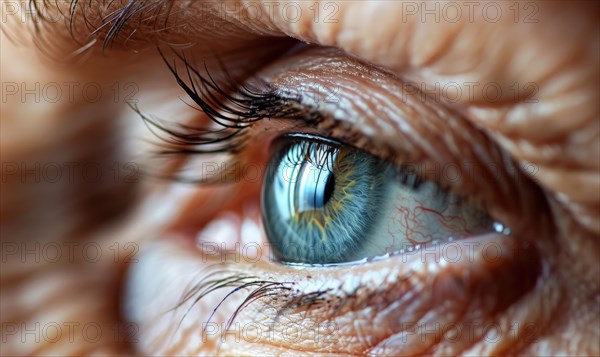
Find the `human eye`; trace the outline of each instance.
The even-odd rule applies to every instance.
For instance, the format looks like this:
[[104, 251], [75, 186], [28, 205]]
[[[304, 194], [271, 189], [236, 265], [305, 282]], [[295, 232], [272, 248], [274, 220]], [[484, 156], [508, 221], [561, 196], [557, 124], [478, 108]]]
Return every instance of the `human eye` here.
[[[171, 287], [172, 294], [158, 294], [166, 300], [159, 305], [172, 312], [158, 319], [172, 330], [174, 344], [190, 334], [175, 327], [190, 324], [187, 331], [196, 331], [202, 338], [194, 347], [206, 351], [241, 353], [246, 345], [256, 348], [281, 344], [295, 349], [363, 353], [368, 342], [357, 337], [365, 328], [380, 341], [377, 348], [383, 354], [410, 346], [394, 338], [404, 328], [416, 329], [421, 315], [402, 318], [388, 309], [400, 303], [447, 325], [460, 323], [458, 313], [473, 303], [486, 314], [514, 303], [531, 289], [540, 270], [537, 255], [523, 235], [543, 230], [548, 208], [526, 173], [484, 133], [456, 114], [405, 88], [398, 78], [336, 50], [308, 47], [265, 67], [243, 83], [220, 85], [190, 63], [172, 64], [171, 60], [184, 61], [185, 56], [163, 54], [173, 72], [201, 110], [202, 124], [170, 125], [146, 119], [158, 136], [167, 139], [167, 153], [174, 154], [180, 168], [171, 174], [180, 180], [200, 182], [190, 202], [211, 202], [211, 207], [200, 210], [195, 203], [187, 206], [188, 215], [164, 235], [180, 237], [172, 248], [163, 243], [154, 245], [153, 253], [131, 272], [131, 279], [138, 280], [157, 263], [183, 259], [196, 268], [178, 273], [177, 279], [188, 283], [177, 285], [166, 271], [156, 278]], [[340, 329], [347, 324], [347, 313], [357, 317], [347, 347], [339, 347]], [[299, 337], [290, 340], [284, 331], [311, 323]], [[241, 338], [248, 323], [259, 330], [253, 338]], [[247, 177], [247, 168], [259, 168], [260, 179]], [[370, 326], [368, 310], [380, 321], [380, 327]], [[132, 297], [132, 314], [145, 306]], [[170, 348], [169, 343], [151, 342], [152, 348]], [[322, 101], [322, 93], [335, 93], [335, 100]], [[219, 168], [206, 175], [206, 164]], [[161, 331], [160, 327], [151, 327], [149, 333]], [[500, 293], [510, 287], [511, 294]], [[361, 88], [370, 88], [368, 95]]]

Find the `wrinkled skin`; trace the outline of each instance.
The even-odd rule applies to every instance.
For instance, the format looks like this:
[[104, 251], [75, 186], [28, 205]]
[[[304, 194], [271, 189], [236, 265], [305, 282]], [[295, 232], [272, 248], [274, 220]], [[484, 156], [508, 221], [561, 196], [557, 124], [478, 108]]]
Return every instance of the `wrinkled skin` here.
[[[248, 18], [218, 11], [209, 5], [192, 12], [199, 2], [174, 1], [171, 21], [181, 25], [154, 32], [148, 22], [129, 21], [104, 55], [100, 45], [109, 28], [91, 35], [98, 40], [65, 66], [63, 60], [89, 40], [91, 32], [103, 22], [95, 6], [85, 9], [89, 25], [76, 15], [71, 34], [58, 10], [66, 11], [68, 4], [50, 2], [44, 9], [55, 21], [42, 22], [35, 41], [28, 40], [27, 24], [9, 15], [2, 36], [2, 83], [96, 82], [111, 96], [111, 85], [118, 81], [135, 83], [141, 109], [158, 117], [178, 121], [207, 120], [179, 100], [181, 92], [155, 49], [155, 43], [186, 44], [188, 52], [200, 58], [221, 53], [226, 65], [242, 58], [245, 65], [280, 89], [341, 84], [340, 98], [357, 104], [346, 119], [357, 129], [394, 150], [408, 151], [413, 159], [440, 162], [467, 160], [497, 160], [499, 150], [511, 156], [517, 164], [533, 164], [536, 172], [516, 183], [505, 177], [464, 191], [481, 193], [490, 205], [490, 210], [514, 230], [514, 241], [493, 235], [481, 237], [482, 242], [493, 242], [511, 252], [496, 260], [485, 259], [476, 247], [473, 261], [450, 264], [398, 257], [353, 267], [292, 269], [269, 261], [235, 263], [234, 268], [275, 281], [294, 281], [294, 288], [305, 293], [332, 288], [325, 301], [334, 304], [345, 294], [356, 293], [351, 303], [332, 310], [331, 305], [304, 306], [287, 312], [281, 325], [302, 326], [303, 331], [317, 331], [316, 326], [334, 325], [335, 333], [315, 338], [318, 333], [287, 341], [276, 327], [274, 337], [267, 340], [243, 337], [219, 343], [217, 334], [205, 335], [203, 324], [227, 291], [206, 296], [183, 318], [189, 303], [167, 314], [209, 264], [192, 239], [223, 211], [235, 212], [239, 218], [222, 221], [245, 242], [265, 240], [259, 232], [240, 228], [242, 219], [259, 227], [257, 183], [244, 183], [228, 188], [200, 188], [137, 176], [136, 180], [102, 179], [100, 184], [82, 180], [55, 183], [5, 179], [3, 170], [1, 215], [3, 254], [1, 278], [2, 354], [59, 355], [140, 353], [145, 355], [292, 354], [479, 355], [600, 355], [600, 214], [599, 34], [598, 6], [588, 2], [561, 4], [547, 1], [535, 2], [537, 23], [515, 22], [509, 3], [503, 4], [504, 15], [498, 23], [462, 16], [460, 21], [422, 21], [418, 15], [402, 17], [414, 2], [337, 2], [335, 22], [315, 21], [311, 14], [293, 22], [279, 15]], [[116, 161], [149, 165], [151, 146], [141, 139], [154, 138], [135, 113], [121, 100], [87, 102], [79, 96], [49, 104], [23, 104], [19, 95], [2, 99], [2, 162], [99, 162], [107, 166]], [[64, 254], [55, 262], [20, 255], [24, 242], [96, 242], [103, 254], [97, 261], [84, 260], [77, 244], [73, 260]], [[503, 93], [493, 101], [479, 91], [458, 97], [443, 90], [428, 104], [413, 93], [399, 99], [408, 82], [445, 85], [453, 82], [467, 94], [465, 83], [496, 83]], [[293, 125], [264, 120], [250, 130], [259, 138], [246, 151], [246, 160], [264, 160], [263, 144], [281, 132], [294, 132]], [[263, 297], [242, 311], [235, 321], [265, 327], [280, 302]], [[421, 327], [435, 324], [464, 326], [495, 324], [501, 331], [497, 338], [489, 338], [479, 329], [456, 336], [422, 333]], [[63, 325], [63, 335], [58, 338], [23, 336], [19, 326], [34, 323]], [[223, 304], [212, 321], [226, 321], [246, 295], [237, 294]], [[309, 48], [277, 58], [291, 43], [286, 36], [312, 44]], [[102, 336], [90, 340], [81, 329], [89, 321], [98, 326]], [[372, 92], [396, 106], [387, 111], [370, 103]], [[513, 83], [536, 85], [533, 101], [526, 85], [513, 90]], [[115, 1], [103, 14], [123, 6], [124, 1]], [[301, 3], [305, 15], [314, 2]], [[458, 242], [459, 249], [466, 253], [470, 246]], [[65, 323], [76, 323], [69, 334]]]

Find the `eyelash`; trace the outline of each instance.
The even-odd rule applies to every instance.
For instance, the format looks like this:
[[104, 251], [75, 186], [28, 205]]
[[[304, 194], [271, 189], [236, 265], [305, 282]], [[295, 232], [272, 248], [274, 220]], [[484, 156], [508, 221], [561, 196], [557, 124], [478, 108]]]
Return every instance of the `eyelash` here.
[[247, 290], [247, 295], [234, 311], [227, 321], [224, 330], [224, 334], [229, 330], [241, 312], [255, 301], [262, 299], [269, 299], [271, 307], [275, 307], [276, 312], [273, 318], [273, 324], [277, 323], [286, 312], [299, 310], [304, 308], [308, 311], [312, 308], [335, 303], [332, 307], [337, 308], [344, 306], [355, 294], [339, 298], [327, 296], [331, 289], [320, 290], [304, 293], [294, 287], [296, 283], [292, 281], [275, 281], [245, 274], [229, 267], [227, 263], [220, 263], [207, 267], [207, 273], [200, 277], [197, 283], [187, 290], [177, 305], [169, 311], [173, 312], [191, 300], [179, 323], [179, 329], [190, 310], [203, 298], [209, 294], [219, 290], [230, 288], [233, 289], [227, 293], [212, 310], [205, 323], [209, 324], [219, 308], [224, 304], [227, 299], [236, 293]]
[[[131, 106], [142, 118], [152, 132], [166, 145], [175, 149], [165, 149], [158, 152], [159, 155], [187, 155], [229, 153], [237, 153], [243, 148], [247, 137], [241, 134], [255, 123], [266, 118], [277, 118], [277, 120], [293, 120], [302, 121], [310, 125], [316, 125], [323, 117], [320, 113], [300, 106], [296, 101], [280, 97], [267, 83], [255, 79], [256, 85], [236, 82], [232, 77], [228, 76], [226, 69], [220, 63], [228, 81], [218, 84], [205, 63], [204, 68], [205, 76], [189, 62], [185, 55], [173, 51], [177, 57], [170, 63], [162, 50], [158, 49], [160, 55], [180, 86], [198, 107], [191, 107], [204, 113], [218, 129], [194, 127], [178, 123], [172, 128], [148, 117], [142, 113], [136, 105]], [[183, 62], [185, 73], [181, 73], [177, 66], [177, 58]]]

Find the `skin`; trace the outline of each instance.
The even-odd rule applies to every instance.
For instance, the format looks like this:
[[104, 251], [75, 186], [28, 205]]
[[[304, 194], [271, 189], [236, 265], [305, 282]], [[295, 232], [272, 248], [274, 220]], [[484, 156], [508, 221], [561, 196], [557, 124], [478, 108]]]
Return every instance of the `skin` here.
[[[472, 22], [465, 14], [458, 22], [421, 20], [419, 10], [412, 16], [414, 2], [338, 2], [333, 22], [315, 21], [310, 2], [301, 3], [303, 16], [293, 22], [276, 10], [270, 18], [267, 3], [257, 18], [224, 12], [210, 4], [200, 8], [176, 0], [167, 30], [153, 31], [150, 22], [129, 21], [104, 55], [101, 48], [107, 28], [91, 36], [98, 41], [69, 58], [103, 22], [96, 6], [86, 9], [89, 27], [76, 15], [71, 34], [60, 14], [69, 4], [51, 4], [43, 8], [55, 21], [45, 21], [34, 41], [19, 34], [28, 25], [12, 14], [3, 33], [2, 73], [3, 83], [95, 82], [108, 94], [88, 103], [77, 90], [74, 99], [36, 105], [13, 94], [2, 105], [2, 162], [99, 162], [107, 168], [114, 161], [134, 163], [168, 173], [189, 163], [176, 160], [157, 163], [148, 153], [156, 147], [142, 140], [155, 138], [123, 100], [113, 100], [110, 87], [117, 81], [135, 83], [141, 110], [172, 121], [197, 124], [209, 120], [180, 101], [181, 92], [155, 49], [155, 43], [186, 44], [189, 56], [209, 59], [217, 54], [236, 76], [257, 75], [281, 90], [304, 90], [304, 99], [349, 126], [321, 124], [316, 127], [276, 120], [263, 120], [250, 129], [252, 139], [238, 159], [249, 164], [266, 162], [269, 141], [282, 133], [305, 132], [330, 136], [381, 156], [426, 163], [501, 162], [499, 171], [483, 180], [479, 173], [449, 185], [452, 190], [482, 199], [491, 214], [513, 230], [511, 239], [493, 233], [456, 242], [454, 247], [470, 259], [452, 260], [440, 250], [431, 255], [411, 254], [348, 267], [294, 269], [269, 260], [266, 253], [258, 263], [246, 258], [228, 264], [232, 269], [273, 281], [288, 282], [301, 294], [331, 289], [320, 304], [289, 308], [270, 338], [253, 338], [249, 325], [266, 331], [276, 309], [285, 307], [289, 297], [259, 299], [238, 315], [237, 334], [219, 344], [219, 335], [205, 330], [209, 315], [231, 289], [214, 292], [192, 307], [190, 300], [168, 314], [195, 282], [223, 257], [198, 249], [196, 238], [205, 243], [263, 243], [259, 204], [260, 181], [243, 180], [237, 185], [218, 188], [176, 184], [139, 175], [133, 181], [107, 174], [93, 185], [76, 170], [75, 181], [21, 180], [15, 173], [3, 178], [1, 211], [3, 255], [1, 278], [3, 353], [24, 355], [137, 353], [160, 355], [326, 354], [443, 355], [599, 355], [600, 243], [599, 108], [600, 57], [597, 4], [579, 3], [530, 2], [538, 11], [532, 24], [516, 18], [506, 2], [501, 19], [494, 23], [477, 14]], [[58, 260], [22, 258], [23, 242], [76, 243], [72, 260], [64, 248]], [[22, 322], [31, 325], [61, 324], [64, 333], [57, 339], [22, 334]], [[211, 322], [225, 323], [247, 295], [234, 293], [217, 311]], [[336, 106], [318, 102], [307, 88], [337, 90], [334, 103], [346, 103], [344, 115], [335, 114]], [[503, 94], [493, 100], [479, 89], [469, 92], [469, 83], [499, 85]], [[447, 90], [429, 90], [427, 95], [406, 88], [405, 83], [461, 89], [462, 96]], [[82, 250], [84, 242], [97, 242], [103, 255], [92, 263]], [[283, 50], [294, 45], [286, 36], [312, 44], [307, 48], [283, 56]], [[102, 333], [98, 339], [87, 338], [82, 326], [92, 321]], [[484, 248], [493, 244], [502, 249], [499, 259], [490, 259]], [[300, 338], [286, 339], [285, 328], [302, 326]], [[490, 338], [483, 326], [498, 326], [500, 335]], [[511, 166], [534, 169], [510, 176]], [[117, 0], [104, 14], [124, 6]], [[248, 70], [236, 72], [241, 57]], [[443, 328], [461, 327], [459, 336]], [[78, 65], [64, 63], [72, 57]]]

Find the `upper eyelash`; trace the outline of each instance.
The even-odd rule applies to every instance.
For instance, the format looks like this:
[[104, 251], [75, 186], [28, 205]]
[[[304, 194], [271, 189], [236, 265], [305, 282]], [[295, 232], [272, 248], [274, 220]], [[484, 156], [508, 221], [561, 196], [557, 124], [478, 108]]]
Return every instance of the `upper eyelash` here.
[[[193, 108], [204, 113], [218, 128], [196, 127], [188, 125], [162, 123], [143, 114], [137, 105], [131, 104], [132, 108], [138, 113], [153, 133], [168, 146], [157, 152], [161, 155], [178, 154], [202, 154], [235, 153], [243, 147], [246, 138], [241, 134], [248, 128], [262, 119], [269, 118], [300, 120], [315, 124], [321, 119], [322, 115], [297, 104], [299, 100], [293, 100], [279, 96], [266, 82], [257, 79], [253, 81], [257, 84], [240, 83], [227, 75], [227, 71], [221, 63], [222, 71], [226, 76], [227, 81], [217, 82], [210, 72], [205, 62], [203, 75], [184, 55], [174, 51], [175, 56], [171, 63], [159, 47], [158, 51], [179, 85], [197, 106]], [[184, 68], [183, 73], [177, 65], [177, 60], [182, 61]]]
[[[220, 71], [226, 79], [222, 81], [216, 81], [205, 62], [202, 72], [183, 54], [171, 49], [174, 55], [171, 62], [161, 48], [156, 48], [177, 82], [196, 106], [186, 104], [203, 113], [210, 121], [206, 127], [197, 127], [180, 123], [171, 123], [151, 118], [144, 114], [136, 104], [130, 103], [131, 108], [140, 116], [148, 128], [162, 143], [155, 143], [158, 148], [157, 155], [194, 155], [227, 153], [235, 154], [241, 151], [249, 138], [244, 132], [257, 122], [266, 118], [275, 118], [279, 120], [297, 120], [314, 127], [326, 117], [319, 112], [300, 104], [301, 98], [282, 97], [267, 82], [251, 76], [243, 83], [231, 77], [222, 62], [218, 61]], [[197, 183], [215, 183], [209, 179], [188, 179], [173, 175], [167, 178], [182, 182]], [[178, 66], [178, 62], [182, 62], [183, 68]]]
[[[166, 55], [161, 49], [157, 48], [160, 55], [179, 85], [198, 107], [191, 107], [204, 113], [217, 128], [201, 128], [178, 123], [162, 123], [143, 114], [137, 105], [130, 104], [139, 115], [152, 133], [166, 145], [157, 145], [160, 149], [157, 155], [194, 155], [228, 153], [234, 155], [243, 149], [248, 138], [243, 132], [261, 119], [274, 118], [278, 120], [297, 120], [314, 127], [320, 126], [320, 130], [326, 134], [342, 123], [319, 111], [302, 104], [301, 94], [285, 93], [285, 97], [279, 93], [266, 82], [258, 78], [250, 76], [245, 82], [240, 82], [231, 77], [222, 62], [217, 60], [226, 81], [217, 82], [212, 75], [206, 63], [204, 63], [203, 73], [194, 66], [184, 54], [171, 49], [174, 55], [172, 63], [168, 60]], [[356, 143], [365, 137], [345, 126], [346, 139], [339, 143], [347, 146], [343, 141]], [[176, 176], [167, 178], [180, 182], [197, 183], [215, 183], [210, 178], [189, 179]], [[384, 160], [397, 159], [396, 155], [380, 147], [384, 152], [379, 157]], [[355, 148], [360, 149], [374, 148], [370, 142]], [[179, 59], [184, 68], [182, 72], [177, 65]], [[420, 177], [417, 177], [416, 187], [420, 182]]]

